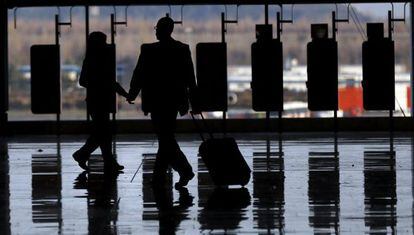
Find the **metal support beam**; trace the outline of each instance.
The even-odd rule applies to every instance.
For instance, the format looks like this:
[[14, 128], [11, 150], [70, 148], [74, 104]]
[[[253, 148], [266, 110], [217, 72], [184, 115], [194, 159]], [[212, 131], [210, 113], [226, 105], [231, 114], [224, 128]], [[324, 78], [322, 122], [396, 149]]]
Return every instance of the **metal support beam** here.
[[7, 126], [8, 118], [7, 114], [8, 108], [8, 12], [6, 7], [0, 2], [0, 57], [1, 55], [0, 64], [0, 135], [4, 135], [7, 131]]
[[9, 165], [8, 144], [5, 139], [0, 139], [0, 214], [1, 212], [0, 221], [0, 226], [3, 234], [7, 235], [11, 234], [11, 228], [10, 230], [11, 225], [10, 218], [10, 182], [9, 169], [10, 169]]
[[282, 4], [318, 4], [363, 3], [388, 3], [392, 2], [396, 3], [401, 2], [407, 2], [407, 0], [332, 0], [6, 0], [6, 4], [8, 8], [21, 7], [35, 7], [58, 6], [83, 6], [87, 5], [92, 6], [119, 6], [150, 5], [227, 5], [262, 5], [267, 4], [271, 5]]
[[414, 1], [411, 1], [410, 8], [410, 22], [411, 46], [411, 76], [410, 80], [411, 86], [411, 117], [414, 117], [413, 113], [414, 97], [414, 55], [414, 14]]
[[[89, 13], [89, 6], [85, 6], [85, 51], [87, 48], [88, 40], [90, 32]], [[90, 117], [88, 109], [87, 108], [86, 115], [86, 119], [89, 123], [90, 120]]]
[[[55, 16], [55, 42], [59, 47], [60, 41], [59, 41], [61, 34], [61, 29], [60, 31], [61, 26], [71, 26], [72, 24], [72, 22], [61, 22], [60, 20], [60, 16], [61, 15], [57, 14]], [[57, 125], [58, 135], [60, 135], [61, 124], [60, 122], [61, 116], [61, 111], [58, 111], [60, 112], [56, 114], [56, 119]], [[59, 77], [60, 82], [61, 84], [61, 77]]]
[[[226, 16], [225, 12], [222, 12], [221, 15], [221, 42], [224, 43], [226, 42], [225, 36], [226, 32]], [[222, 120], [223, 132], [225, 136], [227, 132], [227, 114], [225, 110], [222, 115], [223, 121]]]

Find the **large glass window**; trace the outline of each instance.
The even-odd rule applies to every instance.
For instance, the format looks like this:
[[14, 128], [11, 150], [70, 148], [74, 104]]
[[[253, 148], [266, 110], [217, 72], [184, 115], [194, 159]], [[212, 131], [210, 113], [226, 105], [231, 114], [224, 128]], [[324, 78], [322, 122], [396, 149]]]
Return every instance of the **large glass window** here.
[[[13, 11], [9, 11], [9, 31], [10, 107], [9, 116], [10, 120], [55, 120], [55, 115], [33, 115], [30, 110], [30, 46], [34, 44], [49, 44], [55, 42], [54, 16], [57, 12], [57, 8], [24, 8], [17, 10], [17, 29], [14, 28]], [[368, 112], [363, 110], [361, 81], [362, 77], [362, 62], [361, 47], [366, 31], [366, 22], [383, 22], [387, 27], [387, 11], [391, 9], [390, 4], [354, 4], [350, 13], [350, 24], [342, 23], [338, 24], [339, 85], [339, 117], [368, 116], [387, 116], [389, 112]], [[294, 5], [294, 24], [284, 24], [282, 38], [284, 54], [284, 117], [331, 117], [333, 112], [309, 112], [307, 108], [307, 92], [305, 84], [307, 77], [306, 45], [310, 40], [310, 23], [331, 23], [331, 12], [336, 9], [334, 5]], [[251, 45], [255, 40], [255, 25], [264, 23], [263, 6], [240, 6], [238, 14], [239, 24], [228, 24], [226, 38], [227, 43], [229, 102], [228, 118], [261, 118], [266, 114], [254, 112], [251, 107]], [[86, 120], [85, 100], [85, 89], [78, 85], [78, 79], [85, 51], [85, 23], [83, 7], [74, 7], [72, 13], [72, 27], [62, 27], [60, 41], [61, 46], [62, 80], [62, 120]], [[127, 90], [142, 44], [156, 41], [154, 27], [158, 19], [168, 13], [176, 20], [181, 20], [181, 8], [175, 5], [170, 10], [167, 6], [151, 7], [129, 6], [128, 11], [128, 27], [120, 25], [116, 27], [117, 31], [115, 39], [117, 55], [117, 80]], [[176, 24], [173, 37], [190, 45], [195, 66], [195, 45], [200, 42], [219, 42], [221, 38], [220, 12], [224, 11], [224, 6], [185, 6], [183, 10], [183, 24]], [[410, 97], [410, 49], [409, 24], [396, 23], [394, 37], [395, 42], [396, 80], [396, 115], [409, 115], [411, 106]], [[110, 44], [110, 14], [115, 12], [113, 7], [90, 7], [90, 32], [98, 30], [107, 34]], [[140, 110], [140, 102], [139, 97], [134, 105], [127, 104], [123, 98], [119, 97], [118, 119], [137, 119], [146, 118]], [[280, 8], [273, 6], [269, 10], [269, 23], [273, 24], [274, 37], [276, 34], [276, 12]], [[124, 7], [116, 7], [117, 21], [125, 21]], [[227, 17], [231, 20], [236, 19], [236, 8], [228, 6]], [[69, 21], [69, 8], [61, 8], [61, 21]], [[347, 6], [338, 4], [340, 18], [347, 17]], [[291, 19], [291, 6], [287, 5], [284, 9], [284, 19]], [[403, 5], [395, 3], [396, 17], [401, 18]], [[220, 118], [222, 113], [210, 113], [206, 116]]]
[[[9, 69], [10, 73], [9, 84], [9, 102], [10, 100], [9, 120], [52, 120], [56, 119], [56, 115], [36, 115], [31, 113], [30, 84], [30, 47], [35, 44], [55, 44], [55, 16], [59, 11], [55, 8], [23, 8], [15, 11], [16, 21], [13, 20], [13, 11], [9, 11]], [[84, 12], [83, 8], [76, 7], [72, 9], [73, 16], [72, 27], [62, 26], [59, 40], [60, 44], [62, 101], [62, 107], [61, 120], [86, 120], [85, 101], [85, 90], [78, 85], [78, 78], [85, 48], [85, 37]], [[65, 22], [70, 22], [69, 8], [60, 8], [60, 21]]]

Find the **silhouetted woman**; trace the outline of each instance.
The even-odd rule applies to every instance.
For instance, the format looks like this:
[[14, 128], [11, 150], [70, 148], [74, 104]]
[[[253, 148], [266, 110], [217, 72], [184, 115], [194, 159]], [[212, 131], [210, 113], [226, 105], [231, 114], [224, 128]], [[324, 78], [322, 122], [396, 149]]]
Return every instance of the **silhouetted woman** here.
[[81, 168], [88, 170], [86, 163], [89, 159], [91, 153], [99, 147], [103, 155], [105, 171], [118, 171], [123, 169], [124, 167], [118, 164], [112, 153], [112, 132], [110, 118], [110, 113], [115, 112], [116, 92], [125, 97], [127, 94], [116, 81], [114, 68], [115, 64], [115, 58], [111, 54], [111, 49], [106, 43], [106, 35], [101, 32], [94, 32], [89, 35], [86, 55], [83, 64], [79, 82], [81, 86], [87, 88], [87, 97], [86, 99], [88, 112], [92, 120], [91, 133], [84, 146], [74, 153], [73, 157], [78, 163]]

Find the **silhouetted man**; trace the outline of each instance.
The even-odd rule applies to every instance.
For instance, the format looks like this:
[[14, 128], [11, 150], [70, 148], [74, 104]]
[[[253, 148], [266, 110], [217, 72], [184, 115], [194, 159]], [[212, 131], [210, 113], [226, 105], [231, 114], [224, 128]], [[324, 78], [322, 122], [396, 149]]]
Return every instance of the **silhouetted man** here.
[[116, 92], [126, 97], [127, 93], [114, 79], [115, 74], [112, 67], [116, 65], [114, 59], [111, 55], [110, 49], [106, 43], [106, 35], [101, 32], [94, 32], [89, 35], [86, 55], [84, 60], [80, 77], [79, 84], [87, 89], [87, 97], [86, 99], [88, 111], [92, 119], [91, 134], [84, 146], [73, 154], [73, 157], [78, 163], [81, 168], [88, 170], [86, 163], [89, 159], [91, 153], [100, 147], [104, 160], [104, 164], [105, 170], [114, 171], [122, 170], [124, 167], [118, 164], [112, 153], [112, 132], [110, 118], [110, 113], [114, 111], [116, 97]]
[[172, 19], [168, 17], [164, 17], [159, 20], [155, 28], [158, 42], [150, 44], [143, 44], [141, 47], [141, 53], [131, 81], [128, 101], [132, 102], [141, 90], [142, 106], [142, 110], [146, 115], [150, 113], [154, 130], [157, 135], [159, 146], [153, 174], [153, 181], [159, 183], [164, 183], [166, 171], [169, 165], [180, 174], [180, 179], [175, 186], [180, 187], [186, 186], [189, 180], [195, 177], [191, 166], [183, 153], [180, 149], [174, 135], [176, 124], [177, 113], [184, 115], [189, 111], [189, 99], [196, 86], [193, 65], [189, 46], [173, 39], [171, 36], [174, 27], [174, 23]]

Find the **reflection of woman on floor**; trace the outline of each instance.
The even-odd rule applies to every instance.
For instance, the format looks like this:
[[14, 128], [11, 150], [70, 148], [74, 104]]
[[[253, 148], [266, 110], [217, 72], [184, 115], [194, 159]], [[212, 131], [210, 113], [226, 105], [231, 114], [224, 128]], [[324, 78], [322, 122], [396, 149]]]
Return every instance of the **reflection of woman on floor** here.
[[87, 89], [87, 108], [92, 120], [91, 130], [91, 134], [84, 145], [77, 151], [73, 154], [73, 158], [77, 161], [80, 167], [86, 170], [88, 169], [86, 163], [89, 159], [90, 155], [99, 147], [101, 150], [104, 161], [105, 171], [118, 171], [123, 169], [124, 167], [118, 164], [112, 153], [112, 131], [110, 119], [110, 113], [114, 111], [116, 96], [117, 93], [125, 97], [129, 94], [110, 76], [115, 76], [113, 71], [115, 64], [114, 58], [111, 57], [110, 49], [106, 43], [106, 35], [101, 32], [94, 32], [89, 35], [86, 55], [84, 60], [80, 77], [79, 84]]
[[116, 225], [118, 218], [118, 205], [120, 198], [118, 198], [117, 178], [119, 173], [109, 174], [91, 173], [87, 174], [84, 170], [75, 180], [74, 185], [74, 189], [88, 190], [87, 191], [88, 230], [89, 234], [117, 234], [117, 229]]

